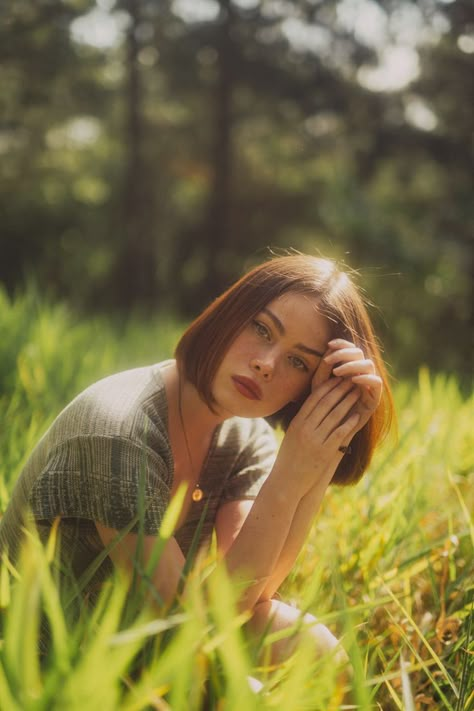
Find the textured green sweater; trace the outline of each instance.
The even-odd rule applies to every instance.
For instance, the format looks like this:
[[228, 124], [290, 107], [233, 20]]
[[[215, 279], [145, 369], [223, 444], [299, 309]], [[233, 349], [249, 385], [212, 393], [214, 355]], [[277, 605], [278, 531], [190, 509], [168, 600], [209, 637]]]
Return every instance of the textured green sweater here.
[[[46, 539], [54, 520], [60, 516], [60, 557], [62, 565], [77, 579], [103, 549], [94, 521], [121, 531], [138, 515], [140, 491], [145, 491], [143, 526], [144, 534], [156, 535], [168, 504], [173, 480], [173, 458], [168, 435], [168, 411], [165, 387], [160, 371], [160, 363], [152, 366], [130, 370], [110, 376], [92, 385], [75, 398], [60, 414], [32, 452], [14, 488], [10, 502], [0, 522], [0, 550], [5, 551], [15, 560], [22, 535], [21, 527], [26, 519], [33, 519], [42, 538]], [[207, 540], [212, 532], [217, 510], [223, 501], [254, 498], [272, 467], [276, 451], [276, 441], [271, 427], [262, 419], [230, 418], [216, 429], [200, 479], [204, 496], [201, 501], [192, 503], [187, 519], [175, 536], [186, 556], [203, 509], [208, 505], [200, 542]], [[108, 557], [90, 584], [94, 587], [105, 579], [113, 568]]]

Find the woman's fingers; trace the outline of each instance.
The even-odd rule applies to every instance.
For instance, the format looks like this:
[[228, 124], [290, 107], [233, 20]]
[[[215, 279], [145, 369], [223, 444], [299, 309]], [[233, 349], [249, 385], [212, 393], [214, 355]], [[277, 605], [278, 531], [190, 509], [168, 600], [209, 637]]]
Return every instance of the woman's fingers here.
[[323, 443], [339, 445], [352, 437], [370, 418], [380, 402], [383, 385], [382, 380], [376, 373], [376, 369], [372, 360], [365, 357], [363, 350], [345, 339], [334, 339], [329, 346], [313, 378], [311, 392], [292, 423], [293, 428], [303, 428], [309, 438], [314, 437], [319, 447]]
[[359, 388], [352, 388], [330, 411], [323, 420], [315, 422], [315, 426], [319, 426], [323, 429], [325, 436], [327, 436], [327, 432], [332, 431], [338, 427], [346, 419], [348, 414], [356, 404], [360, 398], [361, 394]]
[[[341, 424], [329, 434], [324, 444], [326, 446], [339, 448], [340, 445], [345, 442], [349, 442], [360, 427], [360, 421], [361, 417], [359, 413], [353, 413]], [[342, 452], [340, 458], [344, 457], [344, 452]]]
[[356, 360], [361, 360], [365, 359], [364, 352], [353, 344], [348, 343], [346, 347], [335, 350], [331, 349], [331, 352], [326, 356], [324, 356], [324, 363], [334, 366], [334, 364]]
[[322, 421], [326, 416], [353, 387], [352, 383], [349, 379], [343, 380], [344, 379], [334, 377], [324, 382], [315, 389], [308, 397], [298, 413], [298, 417], [302, 420], [306, 420], [311, 417], [315, 423]]
[[336, 350], [344, 348], [353, 348], [355, 347], [354, 343], [345, 339], [340, 338], [336, 338], [329, 341], [328, 345], [331, 350]]
[[319, 430], [322, 437], [326, 439], [332, 431], [339, 427], [341, 423], [345, 420], [349, 412], [356, 406], [361, 394], [359, 388], [355, 388], [349, 383], [342, 383], [342, 387], [333, 390], [324, 401], [325, 407], [316, 407], [308, 417], [306, 422], [314, 431]]
[[299, 484], [303, 487], [312, 486], [317, 479], [329, 473], [332, 475], [343, 454], [339, 449], [340, 445], [349, 443], [359, 426], [362, 414], [357, 410], [362, 388], [353, 384], [350, 379], [341, 379], [333, 377], [319, 385], [308, 397], [298, 413], [293, 419], [286, 433], [279, 451], [279, 460], [285, 466], [294, 467], [300, 471]]
[[357, 407], [359, 411], [367, 416], [366, 419], [372, 415], [381, 400], [383, 385], [381, 378], [375, 375], [359, 375], [351, 379], [361, 391], [361, 397]]
[[305, 419], [313, 410], [325, 396], [344, 382], [342, 378], [332, 377], [325, 380], [316, 387], [309, 395], [301, 407], [297, 416], [301, 419]]
[[[324, 383], [318, 389], [318, 396], [322, 390], [326, 392], [318, 404], [307, 408], [305, 417], [301, 417], [304, 406], [293, 419], [288, 429], [283, 442], [285, 455], [290, 457], [290, 461], [303, 461], [302, 467], [308, 466], [319, 469], [326, 466], [332, 461], [339, 458], [338, 447], [355, 433], [355, 428], [358, 424], [361, 416], [356, 410], [358, 401], [360, 397], [360, 388], [354, 387], [350, 381], [343, 381], [328, 391], [328, 383]], [[317, 399], [310, 395], [305, 405], [310, 401]]]
[[365, 357], [363, 350], [345, 339], [333, 339], [329, 344], [330, 353], [324, 356], [325, 363], [333, 368], [332, 372], [335, 376], [349, 379], [353, 383], [361, 388], [362, 396], [358, 405], [359, 409], [374, 410], [381, 398], [383, 384], [381, 378], [377, 375], [375, 366], [372, 360]]
[[334, 375], [340, 377], [350, 377], [362, 374], [371, 374], [375, 373], [375, 368], [373, 362], [369, 359], [363, 359], [359, 360], [353, 360], [340, 365], [334, 368], [333, 371]]
[[313, 391], [321, 384], [329, 379], [332, 373], [332, 365], [327, 363], [325, 360], [325, 356], [330, 354], [332, 352], [328, 349], [325, 353], [318, 366], [313, 376], [311, 386], [311, 390]]
[[378, 392], [379, 390], [381, 394], [383, 384], [381, 379], [378, 375], [372, 374], [359, 374], [361, 375], [356, 375], [351, 378], [351, 381], [355, 384], [369, 389], [372, 394]]

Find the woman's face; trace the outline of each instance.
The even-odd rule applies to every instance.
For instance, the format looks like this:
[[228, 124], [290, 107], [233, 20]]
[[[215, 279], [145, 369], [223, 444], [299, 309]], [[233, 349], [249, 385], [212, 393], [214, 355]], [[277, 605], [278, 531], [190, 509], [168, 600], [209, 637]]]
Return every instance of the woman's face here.
[[222, 417], [236, 416], [249, 417], [268, 416], [278, 411], [291, 401], [297, 401], [309, 390], [312, 378], [327, 348], [327, 344], [331, 337], [327, 319], [318, 312], [317, 300], [311, 296], [295, 293], [287, 293], [270, 302], [241, 332], [232, 343], [216, 373], [211, 390], [216, 402], [216, 409]]

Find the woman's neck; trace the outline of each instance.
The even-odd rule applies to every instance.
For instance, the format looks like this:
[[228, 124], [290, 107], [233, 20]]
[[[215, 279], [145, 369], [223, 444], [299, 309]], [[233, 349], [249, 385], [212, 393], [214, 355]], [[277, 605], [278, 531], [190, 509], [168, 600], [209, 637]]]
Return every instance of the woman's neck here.
[[184, 427], [188, 433], [193, 433], [198, 434], [213, 431], [225, 418], [214, 413], [202, 399], [194, 385], [187, 381], [180, 379], [179, 383], [178, 402]]
[[181, 526], [185, 519], [192, 500], [199, 501], [207, 494], [201, 487], [199, 480], [209, 453], [216, 427], [222, 422], [222, 418], [217, 417], [202, 400], [194, 386], [180, 377], [176, 362], [172, 361], [162, 368], [161, 372], [165, 384], [168, 407], [168, 431], [170, 444], [173, 456], [173, 483], [171, 495], [175, 494], [181, 484], [185, 484], [187, 488], [185, 499], [177, 527]]
[[204, 438], [213, 432], [218, 425], [225, 419], [214, 413], [202, 399], [194, 385], [184, 379], [179, 371], [176, 361], [174, 361], [163, 371], [168, 401], [168, 408], [170, 420], [178, 421], [190, 441]]

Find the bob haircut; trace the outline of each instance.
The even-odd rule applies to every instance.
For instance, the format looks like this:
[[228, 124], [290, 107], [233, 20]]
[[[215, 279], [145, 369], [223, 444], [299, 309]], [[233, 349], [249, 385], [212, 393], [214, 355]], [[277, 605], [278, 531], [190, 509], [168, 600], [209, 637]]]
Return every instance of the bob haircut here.
[[[180, 373], [195, 386], [201, 398], [212, 410], [215, 403], [212, 393], [213, 380], [226, 352], [236, 337], [269, 302], [287, 293], [305, 294], [315, 299], [320, 313], [327, 317], [332, 338], [341, 338], [352, 341], [374, 362], [377, 372], [383, 381], [383, 394], [380, 403], [367, 423], [352, 439], [351, 450], [342, 459], [331, 482], [342, 485], [355, 484], [367, 468], [377, 445], [389, 431], [394, 417], [394, 407], [387, 373], [365, 304], [356, 286], [347, 274], [339, 270], [334, 261], [301, 254], [292, 254], [273, 258], [248, 272], [204, 310], [191, 324], [181, 337], [175, 352]], [[309, 393], [309, 389], [300, 401], [289, 403], [279, 411], [267, 418], [272, 426], [281, 426], [285, 432]]]

